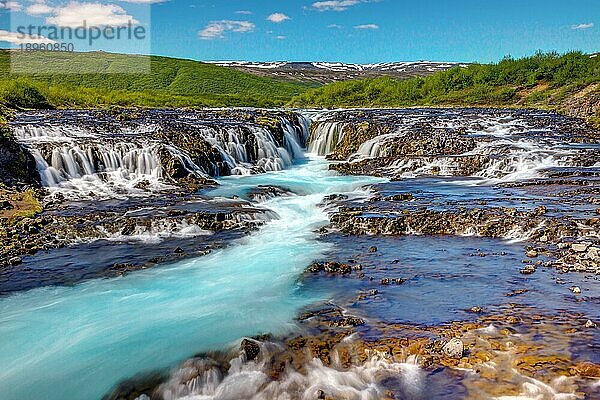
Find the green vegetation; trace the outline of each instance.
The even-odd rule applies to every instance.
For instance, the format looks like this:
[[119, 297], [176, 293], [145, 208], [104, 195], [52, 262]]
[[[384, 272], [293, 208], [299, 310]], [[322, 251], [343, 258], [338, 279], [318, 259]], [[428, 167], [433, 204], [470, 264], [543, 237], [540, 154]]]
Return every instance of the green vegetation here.
[[[437, 73], [431, 76], [400, 80], [388, 76], [335, 83], [316, 88], [299, 83], [257, 76], [229, 68], [188, 60], [151, 56], [124, 55], [98, 52], [90, 53], [34, 52], [26, 53], [0, 50], [0, 121], [8, 109], [118, 106], [116, 107], [214, 107], [239, 106], [272, 107], [285, 105], [297, 107], [377, 107], [456, 106], [531, 107], [555, 109], [576, 115], [584, 109], [589, 122], [600, 124], [600, 56], [594, 57], [577, 52], [560, 55], [556, 53], [539, 53], [531, 57], [520, 59], [507, 58], [495, 64], [474, 64]], [[15, 64], [33, 73], [27, 74], [14, 74], [10, 73], [11, 62]], [[150, 73], [133, 72], [143, 63], [149, 66]]]
[[507, 58], [496, 64], [483, 65], [475, 64], [464, 67], [458, 67], [429, 76], [400, 81], [390, 77], [386, 77], [334, 83], [326, 86], [308, 91], [295, 97], [290, 104], [299, 107], [398, 107], [421, 106], [511, 106], [553, 108], [570, 99], [571, 95], [587, 88], [592, 92], [597, 93], [600, 80], [600, 56], [596, 57], [576, 52], [572, 52], [564, 55], [553, 53], [539, 53], [531, 57], [520, 59]]
[[[139, 56], [104, 53], [23, 52], [0, 51], [0, 106], [15, 108], [82, 107], [96, 107], [104, 105], [153, 107], [234, 106], [251, 106], [262, 107], [281, 106], [297, 95], [308, 89], [306, 85], [261, 77], [231, 69], [189, 60], [152, 56]], [[11, 59], [34, 74], [11, 74]], [[148, 62], [150, 73], [123, 73], [120, 71], [136, 71], [135, 67]]]

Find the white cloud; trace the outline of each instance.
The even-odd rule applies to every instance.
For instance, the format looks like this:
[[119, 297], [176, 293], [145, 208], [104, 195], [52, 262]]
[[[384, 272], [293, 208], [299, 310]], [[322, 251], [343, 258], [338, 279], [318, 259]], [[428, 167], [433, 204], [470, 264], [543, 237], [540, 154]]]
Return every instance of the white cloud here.
[[282, 23], [286, 21], [291, 19], [290, 17], [282, 13], [273, 13], [267, 17], [267, 21], [268, 20], [274, 23]]
[[52, 13], [53, 9], [53, 8], [43, 3], [36, 3], [27, 7], [25, 11], [28, 15], [37, 16], [44, 15]]
[[583, 23], [581, 24], [576, 24], [571, 26], [571, 29], [576, 30], [584, 30], [589, 29], [594, 27], [594, 23]]
[[374, 30], [379, 29], [379, 26], [375, 24], [364, 24], [362, 25], [358, 25], [354, 27], [355, 29], [366, 30]]
[[113, 4], [85, 3], [71, 2], [64, 6], [61, 6], [54, 9], [53, 16], [46, 18], [46, 23], [66, 27], [79, 27], [84, 25], [84, 21], [87, 27], [108, 26], [125, 26], [129, 24], [136, 24], [140, 23], [131, 16], [127, 14], [125, 10], [119, 6]]
[[363, 0], [327, 0], [325, 1], [319, 1], [312, 4], [312, 8], [313, 8], [319, 11], [345, 11], [350, 7], [358, 4], [365, 1]]
[[342, 29], [343, 27], [342, 25], [336, 24], [331, 24], [327, 26], [327, 28], [336, 29]]
[[22, 5], [19, 3], [15, 1], [0, 1], [0, 9], [6, 9], [12, 11], [18, 11], [22, 10]]
[[280, 40], [284, 40], [288, 37], [287, 36], [279, 35], [281, 36], [276, 36], [276, 39]]
[[161, 3], [169, 0], [120, 0], [120, 1], [124, 2], [140, 4], [150, 4]]
[[251, 15], [253, 14], [252, 11], [246, 10], [240, 10], [235, 12], [236, 14], [245, 15]]
[[206, 40], [221, 39], [225, 37], [225, 33], [230, 31], [232, 32], [243, 33], [252, 32], [255, 28], [255, 24], [247, 21], [241, 21], [223, 20], [219, 21], [212, 21], [198, 33], [201, 39]]
[[16, 32], [12, 32], [4, 30], [0, 30], [0, 42], [6, 42], [16, 44], [25, 44], [29, 43], [44, 44], [52, 44], [56, 42], [42, 36], [34, 35], [21, 34]]

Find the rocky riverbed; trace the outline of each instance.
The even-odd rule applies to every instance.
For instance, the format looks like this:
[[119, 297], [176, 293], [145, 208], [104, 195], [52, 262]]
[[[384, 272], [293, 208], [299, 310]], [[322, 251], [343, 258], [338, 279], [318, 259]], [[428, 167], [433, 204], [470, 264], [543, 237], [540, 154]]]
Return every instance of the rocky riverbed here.
[[[271, 218], [269, 211], [244, 201], [208, 198], [197, 192], [215, 187], [214, 177], [235, 174], [263, 173], [269, 170], [279, 170], [289, 166], [305, 144], [305, 120], [299, 115], [284, 112], [253, 110], [174, 111], [170, 110], [123, 110], [111, 112], [91, 111], [63, 111], [22, 113], [11, 123], [10, 132], [6, 129], [1, 154], [4, 188], [0, 197], [4, 208], [0, 212], [2, 247], [0, 251], [0, 293], [56, 283], [73, 283], [83, 278], [117, 275], [176, 259], [200, 255], [221, 244], [225, 238], [230, 240], [252, 231]], [[59, 273], [67, 259], [90, 248], [114, 248], [115, 244], [123, 249], [92, 262], [84, 269]], [[51, 265], [41, 271], [36, 267], [41, 261]], [[139, 256], [131, 257], [130, 248], [138, 248]], [[152, 246], [166, 240], [168, 245]]]
[[[600, 281], [600, 154], [599, 133], [578, 120], [536, 110], [455, 109], [406, 110], [272, 111], [256, 110], [157, 110], [112, 112], [76, 111], [22, 114], [11, 126], [26, 163], [36, 162], [39, 179], [6, 183], [2, 256], [0, 283], [10, 332], [15, 338], [11, 360], [29, 356], [19, 349], [37, 329], [60, 329], [82, 338], [70, 351], [49, 355], [71, 378], [60, 397], [80, 392], [79, 365], [97, 372], [86, 376], [86, 396], [114, 399], [483, 399], [592, 399], [600, 395]], [[21, 367], [9, 361], [4, 388], [26, 399], [18, 384]], [[78, 315], [78, 323], [65, 326], [52, 316]], [[37, 377], [49, 364], [35, 361], [27, 372]], [[120, 332], [97, 337], [79, 327], [95, 326], [97, 332]], [[104, 358], [92, 349], [101, 344], [112, 357]], [[13, 330], [20, 320], [39, 322]], [[304, 156], [303, 146], [322, 157]], [[140, 327], [133, 330], [129, 320], [136, 320]], [[41, 315], [44, 304], [52, 311]]]

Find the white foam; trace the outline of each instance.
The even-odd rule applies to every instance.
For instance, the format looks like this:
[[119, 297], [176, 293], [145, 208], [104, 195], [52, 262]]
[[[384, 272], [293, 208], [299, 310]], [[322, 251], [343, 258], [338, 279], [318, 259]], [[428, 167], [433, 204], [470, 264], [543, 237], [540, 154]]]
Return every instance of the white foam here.
[[[375, 353], [361, 366], [356, 366], [346, 369], [334, 365], [326, 366], [317, 358], [310, 359], [301, 372], [288, 365], [279, 380], [272, 380], [269, 376], [270, 363], [268, 357], [254, 361], [246, 362], [244, 355], [234, 358], [226, 375], [222, 377], [210, 360], [202, 359], [189, 360], [173, 372], [170, 379], [158, 389], [164, 400], [225, 400], [242, 399], [265, 400], [277, 399], [290, 400], [311, 400], [316, 399], [320, 391], [333, 398], [341, 398], [351, 400], [374, 400], [383, 397], [385, 389], [380, 383], [385, 379], [391, 377], [399, 379], [404, 393], [411, 396], [420, 397], [424, 392], [427, 373], [419, 367], [415, 357], [409, 357], [404, 363], [393, 363], [381, 354]], [[261, 354], [272, 352], [274, 344], [261, 344]]]

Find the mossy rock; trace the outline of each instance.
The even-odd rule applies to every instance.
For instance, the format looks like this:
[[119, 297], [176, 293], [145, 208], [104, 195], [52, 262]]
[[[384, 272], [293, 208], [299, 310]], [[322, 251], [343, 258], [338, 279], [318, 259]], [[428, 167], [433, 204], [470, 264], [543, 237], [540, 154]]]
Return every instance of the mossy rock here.
[[10, 187], [40, 186], [40, 179], [35, 160], [29, 152], [16, 142], [12, 134], [6, 125], [0, 127], [0, 182]]
[[257, 124], [265, 126], [271, 129], [276, 129], [274, 130], [280, 129], [281, 125], [281, 121], [277, 118], [270, 117], [264, 116], [260, 116], [256, 118], [256, 122]]

